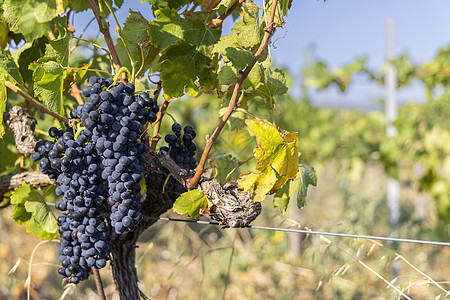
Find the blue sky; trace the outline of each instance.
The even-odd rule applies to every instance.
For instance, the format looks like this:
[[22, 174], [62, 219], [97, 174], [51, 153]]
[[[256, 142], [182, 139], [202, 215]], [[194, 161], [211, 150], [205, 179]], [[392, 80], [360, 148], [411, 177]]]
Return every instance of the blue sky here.
[[[279, 28], [272, 40], [279, 38], [272, 49], [272, 55], [276, 66], [287, 67], [294, 78], [294, 85], [290, 91], [296, 98], [299, 94], [300, 74], [304, 62], [305, 52], [308, 46], [314, 45], [314, 56], [327, 62], [332, 69], [352, 61], [356, 57], [366, 56], [368, 64], [372, 69], [379, 69], [385, 61], [385, 27], [386, 19], [391, 18], [394, 22], [396, 56], [407, 50], [413, 62], [419, 63], [431, 60], [437, 53], [440, 47], [444, 47], [450, 44], [450, 1], [440, 0], [397, 0], [393, 1], [381, 0], [374, 1], [354, 0], [327, 1], [311, 0], [294, 0], [286, 21], [285, 29]], [[335, 106], [359, 106], [366, 109], [379, 108], [379, 99], [384, 97], [384, 89], [376, 84], [363, 83], [351, 86], [345, 94], [341, 94], [334, 89], [324, 92], [312, 92], [314, 103]], [[151, 20], [151, 13], [148, 3], [141, 4], [139, 0], [128, 0], [117, 13], [119, 20], [124, 22], [128, 14], [128, 8], [141, 11], [144, 16]], [[398, 93], [399, 102], [423, 101], [423, 89], [417, 84]], [[78, 34], [91, 17], [90, 11], [76, 17], [75, 24]], [[97, 25], [94, 21], [88, 31], [91, 35], [98, 32]], [[262, 0], [254, 0], [257, 5], [262, 6]], [[111, 27], [115, 28], [114, 22], [110, 20]]]

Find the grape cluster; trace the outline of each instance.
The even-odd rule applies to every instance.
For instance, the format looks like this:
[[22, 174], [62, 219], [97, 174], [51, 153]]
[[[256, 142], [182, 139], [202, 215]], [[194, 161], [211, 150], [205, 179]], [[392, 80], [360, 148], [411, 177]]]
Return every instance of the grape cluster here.
[[165, 135], [165, 140], [169, 146], [163, 146], [160, 150], [168, 152], [171, 157], [177, 165], [187, 170], [196, 169], [196, 163], [195, 152], [197, 148], [196, 143], [192, 141], [196, 136], [196, 132], [192, 125], [188, 125], [183, 128], [184, 133], [181, 137], [182, 126], [178, 123], [174, 123], [172, 126], [173, 135], [172, 133]]
[[55, 141], [41, 141], [36, 144], [35, 151], [31, 156], [32, 160], [39, 161], [38, 169], [52, 178], [56, 178], [56, 182], [59, 186], [55, 190], [56, 195], [64, 197], [54, 206], [61, 211], [68, 211], [68, 213], [62, 213], [58, 219], [59, 231], [61, 239], [58, 251], [62, 266], [59, 270], [60, 275], [71, 283], [76, 283], [87, 278], [92, 267], [101, 268], [105, 266], [112, 248], [109, 238], [105, 231], [107, 226], [100, 214], [105, 212], [105, 198], [101, 195], [104, 189], [104, 185], [101, 178], [101, 159], [95, 150], [94, 145], [83, 132], [75, 137], [69, 128], [63, 131], [53, 127], [49, 131], [50, 137], [55, 138]]
[[[64, 212], [60, 214], [58, 221], [61, 240], [59, 248], [61, 267], [58, 272], [67, 282], [76, 283], [88, 277], [92, 267], [101, 268], [105, 266], [112, 248], [105, 220], [102, 213], [106, 213], [109, 206], [111, 223], [117, 234], [133, 230], [136, 224], [142, 217], [140, 210], [140, 185], [143, 169], [145, 146], [140, 140], [141, 126], [156, 119], [156, 113], [159, 109], [155, 99], [150, 98], [146, 92], [134, 96], [135, 89], [133, 84], [114, 83], [113, 79], [105, 79], [92, 76], [89, 80], [90, 86], [83, 87], [82, 94], [89, 99], [70, 113], [71, 118], [77, 119], [79, 127], [76, 133], [69, 127], [65, 130], [59, 130], [53, 126], [48, 133], [55, 141], [41, 141], [36, 144], [35, 151], [31, 156], [32, 160], [39, 161], [38, 169], [57, 181], [58, 186], [54, 192], [63, 199], [55, 204], [56, 208]], [[108, 197], [104, 196], [106, 183], [108, 187]]]
[[147, 148], [140, 141], [141, 127], [148, 122], [156, 122], [156, 114], [159, 110], [156, 100], [151, 98], [144, 92], [137, 95], [133, 95], [135, 91], [134, 85], [130, 83], [124, 84], [120, 82], [115, 86], [105, 91], [101, 88], [111, 86], [111, 82], [94, 76], [89, 79], [91, 86], [84, 87], [82, 92], [85, 97], [89, 97], [85, 104], [80, 106], [71, 113], [74, 117], [78, 117], [88, 131], [92, 132], [92, 138], [97, 152], [101, 155], [104, 168], [101, 175], [103, 180], [107, 180], [110, 195], [107, 202], [111, 208], [110, 219], [116, 233], [121, 234], [127, 231], [132, 231], [141, 218], [140, 193], [144, 159], [143, 154]]

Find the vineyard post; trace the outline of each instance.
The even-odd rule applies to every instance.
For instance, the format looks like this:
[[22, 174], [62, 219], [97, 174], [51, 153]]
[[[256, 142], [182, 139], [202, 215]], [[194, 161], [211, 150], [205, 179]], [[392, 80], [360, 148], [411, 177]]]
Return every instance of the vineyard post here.
[[[397, 117], [398, 113], [396, 96], [397, 80], [397, 76], [395, 67], [389, 60], [394, 57], [394, 27], [392, 19], [387, 19], [386, 24], [386, 56], [387, 60], [385, 85], [386, 89], [386, 102], [385, 106], [386, 124], [386, 134], [389, 139], [396, 135], [396, 129], [393, 123]], [[399, 201], [401, 188], [399, 182], [395, 179], [391, 177], [387, 177], [387, 197], [389, 213], [389, 218], [392, 234], [395, 238], [398, 234], [398, 223], [400, 216], [400, 206]], [[398, 262], [394, 262], [393, 267], [393, 273], [396, 278], [399, 274], [399, 266]], [[393, 247], [398, 248], [397, 243]]]

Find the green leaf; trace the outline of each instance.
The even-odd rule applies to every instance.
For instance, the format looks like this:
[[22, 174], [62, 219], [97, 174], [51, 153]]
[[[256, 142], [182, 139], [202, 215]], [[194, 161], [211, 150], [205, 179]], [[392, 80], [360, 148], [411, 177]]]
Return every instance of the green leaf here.
[[309, 184], [310, 185], [316, 186], [318, 181], [317, 174], [313, 168], [306, 168], [302, 162], [299, 165], [300, 171], [294, 180], [291, 181], [290, 188], [290, 198], [292, 198], [297, 191], [297, 205], [299, 208], [303, 207], [306, 203], [306, 198]]
[[243, 48], [236, 43], [235, 42], [232, 36], [223, 36], [217, 44], [214, 45], [213, 52], [216, 52], [222, 55], [225, 63], [231, 63], [231, 65], [237, 69], [241, 69], [242, 71], [246, 67], [251, 64], [252, 60], [252, 54], [250, 51]]
[[197, 80], [199, 74], [210, 74], [210, 77], [214, 75], [213, 71], [209, 68], [210, 60], [207, 56], [204, 55], [201, 48], [185, 44], [180, 44], [171, 46], [167, 49], [160, 59], [162, 62], [160, 66], [160, 70], [162, 74], [161, 78], [164, 92], [164, 97], [168, 99], [176, 97], [180, 97], [184, 95], [185, 89], [193, 98], [199, 93], [200, 89]]
[[278, 69], [271, 71], [270, 68], [264, 68], [264, 79], [263, 84], [260, 84], [257, 89], [260, 95], [268, 99], [272, 98], [276, 95], [282, 95], [286, 93], [288, 89], [286, 83], [286, 79], [283, 72]]
[[12, 218], [18, 223], [24, 223], [28, 221], [32, 216], [32, 214], [28, 212], [23, 204], [20, 203], [15, 205], [12, 211]]
[[130, 9], [130, 14], [127, 18], [122, 31], [122, 35], [126, 42], [128, 46], [133, 48], [130, 49], [132, 52], [138, 49], [138, 44], [144, 42], [147, 38], [147, 31], [149, 27], [149, 23], [139, 12], [135, 12]]
[[235, 41], [240, 45], [244, 47], [252, 47], [260, 43], [261, 39], [261, 32], [259, 22], [259, 7], [252, 2], [244, 2], [242, 5], [241, 19], [235, 24], [232, 30], [232, 36]]
[[26, 223], [26, 231], [31, 233], [35, 236], [42, 239], [51, 240], [57, 236], [58, 236], [58, 232], [52, 233], [50, 233], [46, 231], [32, 218], [30, 218]]
[[13, 58], [8, 50], [4, 51], [0, 49], [0, 75], [3, 79], [4, 76], [2, 75], [6, 74], [16, 82], [18, 83], [22, 83], [22, 79], [17, 66]]
[[306, 198], [309, 184], [310, 185], [316, 186], [318, 181], [317, 174], [313, 168], [306, 168], [302, 162], [299, 163], [299, 171], [297, 175], [294, 179], [290, 180], [289, 185], [285, 185], [277, 191], [277, 192], [274, 196], [274, 207], [278, 207], [284, 214], [286, 212], [290, 199], [297, 199], [297, 204], [298, 208], [302, 208], [306, 203]]
[[226, 155], [215, 158], [211, 164], [216, 170], [217, 175], [215, 177], [220, 183], [224, 184], [232, 180], [237, 180], [239, 175], [240, 171], [238, 167], [239, 162], [236, 158], [231, 155]]
[[21, 186], [15, 188], [11, 195], [11, 196], [10, 200], [11, 204], [24, 204], [30, 196], [30, 194], [34, 193], [34, 189], [33, 186], [28, 183], [24, 182], [20, 185]]
[[237, 81], [237, 73], [236, 69], [231, 66], [227, 65], [224, 65], [220, 70], [217, 77], [219, 81], [221, 91], [227, 91], [231, 85], [235, 85]]
[[194, 219], [198, 219], [199, 215], [200, 215], [200, 211], [208, 207], [208, 200], [206, 196], [197, 190], [191, 190], [180, 195], [176, 200], [173, 206], [174, 211], [181, 215], [187, 213], [190, 218]]
[[[147, 70], [158, 55], [160, 50], [151, 44], [149, 44], [149, 38], [147, 34], [149, 23], [140, 13], [130, 10], [130, 14], [125, 23], [121, 35], [123, 38], [130, 51], [132, 59], [135, 64], [137, 69], [141, 67], [142, 63], [142, 53], [139, 44], [143, 44], [144, 60], [144, 66], [141, 72], [143, 73]], [[120, 59], [126, 67], [130, 70], [132, 69], [132, 63], [127, 52], [122, 40], [118, 38], [116, 46]]]
[[31, 213], [36, 223], [40, 225], [45, 232], [53, 233], [57, 232], [58, 226], [57, 221], [53, 213], [50, 209], [41, 195], [35, 192], [27, 200], [24, 205], [27, 211]]
[[63, 67], [68, 65], [69, 53], [69, 47], [70, 37], [65, 30], [63, 35], [61, 34], [57, 39], [50, 41], [46, 48], [45, 57], [48, 58], [53, 59], [60, 63]]
[[[245, 125], [245, 121], [246, 117], [244, 112], [240, 111], [234, 111], [230, 116], [227, 122], [227, 124], [229, 128], [229, 130], [239, 130], [243, 129]], [[219, 115], [221, 119], [225, 113], [227, 109], [227, 107], [226, 107], [219, 110]]]
[[10, 41], [8, 24], [6, 20], [7, 19], [4, 19], [0, 20], [0, 48], [3, 49], [4, 49], [9, 42]]
[[16, 205], [13, 211], [13, 217], [16, 222], [22, 223], [26, 222], [27, 228], [27, 232], [32, 232], [35, 236], [48, 239], [53, 238], [57, 233], [58, 225], [55, 216], [46, 203], [41, 194], [38, 193], [31, 184], [24, 182], [11, 193], [11, 203]]
[[155, 13], [157, 20], [150, 22], [148, 32], [152, 44], [161, 49], [164, 49], [180, 41], [192, 45], [210, 45], [216, 43], [220, 37], [220, 30], [215, 28], [208, 28], [203, 19], [181, 18], [177, 12], [169, 9], [158, 9]]
[[65, 75], [64, 69], [56, 61], [48, 61], [41, 64], [39, 63], [32, 63], [29, 68], [33, 70], [34, 90], [35, 96], [37, 96], [44, 104], [50, 110], [63, 115], [63, 86]]
[[71, 0], [69, 3], [69, 7], [76, 12], [79, 12], [84, 11], [88, 9], [90, 9], [90, 5], [89, 5], [88, 1]]
[[275, 194], [273, 199], [273, 203], [274, 207], [278, 207], [279, 210], [284, 213], [286, 212], [290, 199], [289, 190], [289, 186], [286, 184], [281, 187]]
[[45, 37], [41, 37], [43, 38], [36, 39], [32, 42], [28, 42], [23, 45], [17, 50], [12, 53], [12, 55], [17, 65], [18, 65], [19, 71], [25, 83], [32, 85], [32, 76], [33, 72], [29, 69], [29, 65], [44, 56], [45, 51], [46, 47], [46, 42], [49, 40]]
[[141, 4], [142, 3], [146, 2], [152, 5], [153, 12], [154, 11], [158, 10], [156, 9], [164, 8], [177, 9], [186, 4], [190, 3], [190, 1], [188, 0], [141, 0]]
[[56, 8], [56, 1], [36, 0], [10, 0], [3, 3], [3, 8], [8, 11], [7, 18], [9, 24], [13, 24], [12, 28], [19, 28], [26, 40], [31, 41], [44, 35], [45, 35], [52, 30], [52, 24], [51, 20], [58, 15]]
[[238, 184], [246, 191], [253, 188], [254, 192], [254, 201], [262, 201], [269, 194], [275, 193], [278, 189], [296, 176], [298, 172], [298, 134], [295, 132], [288, 132], [280, 130], [271, 123], [265, 120], [258, 119], [254, 120], [246, 120], [247, 128], [249, 132], [252, 136], [256, 136], [258, 146], [254, 148], [254, 153], [257, 160], [256, 171], [259, 173], [252, 173], [242, 174]]

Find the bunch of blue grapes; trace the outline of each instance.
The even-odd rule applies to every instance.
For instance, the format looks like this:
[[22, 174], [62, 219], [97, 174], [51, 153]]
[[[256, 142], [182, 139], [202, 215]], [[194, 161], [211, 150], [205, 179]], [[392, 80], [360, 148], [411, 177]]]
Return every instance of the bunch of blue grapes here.
[[[38, 169], [57, 181], [55, 193], [63, 198], [54, 205], [62, 212], [58, 219], [61, 242], [58, 250], [62, 267], [57, 271], [67, 282], [77, 283], [87, 278], [93, 267], [101, 269], [105, 266], [112, 248], [104, 213], [110, 213], [111, 224], [117, 234], [132, 230], [142, 217], [140, 210], [140, 181], [142, 180], [145, 146], [140, 139], [142, 126], [149, 122], [154, 122], [159, 108], [155, 100], [146, 93], [135, 94], [134, 84], [115, 83], [112, 79], [105, 79], [92, 76], [89, 80], [90, 85], [83, 88], [82, 93], [88, 99], [69, 114], [72, 118], [77, 120], [77, 133], [70, 127], [64, 130], [51, 127], [48, 133], [55, 141], [41, 141], [36, 144], [35, 151], [31, 156], [32, 160], [39, 161]], [[107, 197], [103, 196], [106, 192], [105, 186], [108, 186]]]
[[195, 152], [197, 148], [196, 143], [192, 141], [196, 136], [196, 132], [193, 126], [189, 125], [185, 126], [183, 130], [184, 135], [181, 135], [182, 131], [182, 126], [178, 123], [174, 123], [172, 126], [173, 135], [172, 133], [165, 135], [165, 140], [169, 146], [163, 146], [160, 150], [167, 152], [177, 165], [187, 170], [191, 170], [196, 168], [196, 163]]
[[54, 141], [41, 141], [36, 144], [35, 151], [31, 156], [32, 161], [39, 161], [38, 167], [40, 171], [55, 179], [58, 186], [55, 191], [56, 195], [62, 196], [62, 200], [58, 201], [55, 206], [59, 210], [68, 212], [61, 213], [58, 222], [61, 239], [58, 251], [62, 267], [57, 271], [67, 282], [76, 283], [87, 278], [91, 271], [91, 267], [102, 268], [106, 265], [112, 245], [106, 231], [107, 226], [101, 214], [105, 212], [104, 185], [101, 175], [101, 158], [97, 153], [89, 135], [82, 130], [75, 137], [71, 128], [62, 131], [52, 126], [49, 131], [50, 137], [54, 138]]
[[149, 97], [148, 93], [144, 92], [134, 96], [135, 88], [131, 83], [124, 84], [120, 82], [113, 86], [111, 79], [98, 78], [94, 76], [89, 79], [90, 86], [83, 87], [82, 93], [85, 97], [89, 97], [85, 104], [78, 106], [77, 110], [71, 111], [71, 116], [79, 118], [86, 128], [90, 132], [97, 151], [102, 157], [103, 170], [101, 175], [103, 179], [107, 181], [109, 189], [109, 196], [107, 202], [111, 209], [110, 220], [115, 232], [119, 234], [134, 230], [136, 224], [142, 218], [140, 201], [141, 197], [140, 193], [141, 189], [140, 184], [142, 178], [143, 166], [145, 159], [144, 154], [146, 147], [141, 141], [141, 128], [148, 122], [152, 123], [156, 121], [156, 114], [159, 110], [156, 100]]

